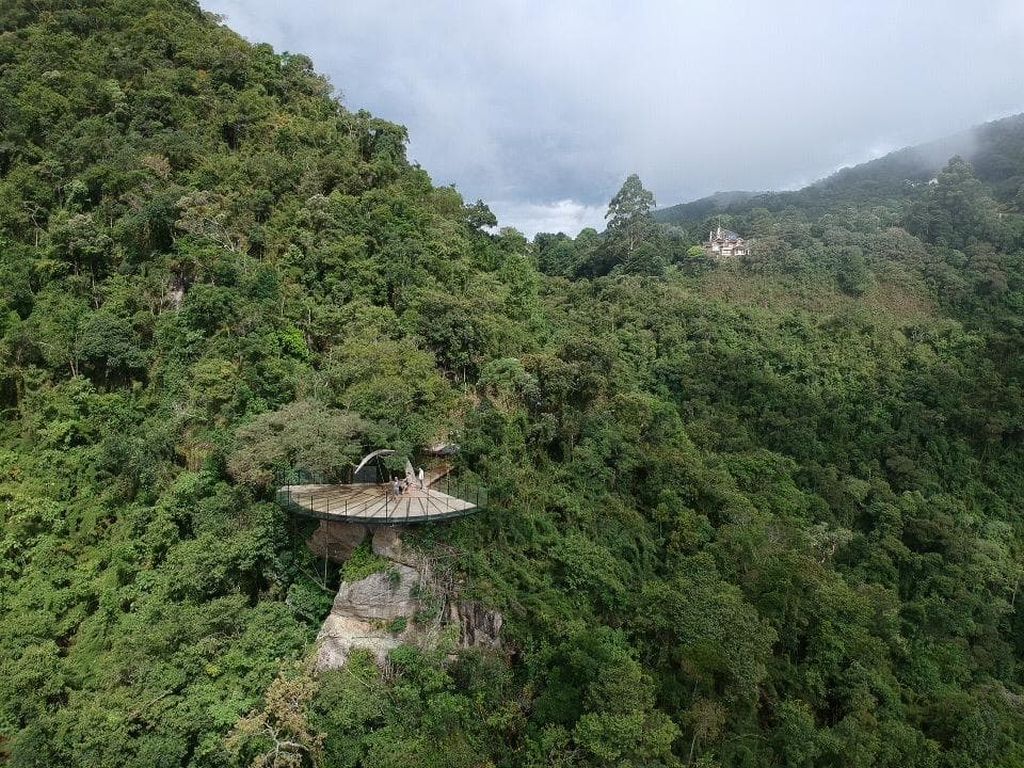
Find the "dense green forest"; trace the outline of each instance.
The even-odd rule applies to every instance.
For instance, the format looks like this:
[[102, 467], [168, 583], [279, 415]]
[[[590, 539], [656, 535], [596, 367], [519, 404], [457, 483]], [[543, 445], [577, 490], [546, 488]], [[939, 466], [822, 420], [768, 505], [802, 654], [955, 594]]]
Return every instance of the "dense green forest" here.
[[[11, 766], [930, 766], [1024, 766], [1024, 521], [1024, 190], [1024, 143], [1018, 119], [982, 133], [981, 156], [944, 158], [941, 170], [910, 180], [865, 166], [788, 196], [735, 198], [721, 220], [753, 241], [749, 258], [715, 264], [699, 244], [720, 211], [660, 224], [652, 214], [654, 199], [634, 175], [610, 203], [607, 231], [526, 238], [496, 224], [485, 203], [470, 204], [406, 159], [404, 128], [342, 106], [307, 58], [247, 43], [189, 0], [7, 0], [0, 10], [0, 751]], [[273, 504], [271, 469], [315, 445], [315, 435], [331, 434], [332, 447], [307, 460], [342, 463], [371, 445], [409, 449], [440, 436], [459, 440], [461, 462], [490, 488], [485, 511], [418, 531], [415, 544], [456, 569], [466, 594], [505, 614], [504, 651], [398, 648], [384, 671], [359, 654], [339, 670], [313, 675], [309, 655], [344, 568], [325, 571], [304, 545], [312, 527]], [[268, 414], [285, 414], [296, 427], [285, 445], [266, 436]], [[238, 453], [247, 436], [263, 429], [258, 458]]]

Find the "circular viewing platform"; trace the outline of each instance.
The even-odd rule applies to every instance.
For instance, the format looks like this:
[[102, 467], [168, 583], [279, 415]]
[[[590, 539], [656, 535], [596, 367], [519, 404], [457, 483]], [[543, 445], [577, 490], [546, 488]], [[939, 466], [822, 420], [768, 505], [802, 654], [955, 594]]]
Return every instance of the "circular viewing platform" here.
[[276, 495], [279, 504], [293, 513], [328, 521], [381, 524], [404, 524], [448, 519], [472, 513], [486, 503], [486, 492], [480, 485], [460, 482], [450, 477], [448, 468], [441, 471], [436, 470], [424, 478], [423, 488], [410, 484], [401, 494], [394, 494], [392, 483], [313, 484], [287, 485], [279, 488]]

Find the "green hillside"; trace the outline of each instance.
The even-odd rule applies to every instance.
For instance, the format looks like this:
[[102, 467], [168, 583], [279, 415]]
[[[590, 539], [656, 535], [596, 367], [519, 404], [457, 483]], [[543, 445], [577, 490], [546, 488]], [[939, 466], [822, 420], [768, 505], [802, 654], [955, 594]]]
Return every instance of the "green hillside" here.
[[[305, 57], [247, 43], [187, 0], [10, 0], [0, 10], [0, 754], [11, 766], [929, 766], [1024, 766], [1024, 559], [1024, 230], [1018, 193], [1019, 121], [1001, 124], [998, 150], [943, 164], [934, 184], [890, 186], [838, 178], [775, 203], [753, 202], [723, 218], [754, 242], [750, 258], [718, 265], [697, 246], [706, 222], [665, 227], [651, 217], [653, 198], [633, 176], [611, 203], [608, 232], [526, 239], [511, 229], [489, 235], [494, 217], [406, 160], [404, 128], [341, 106]], [[330, 470], [381, 444], [403, 451], [441, 437], [459, 442], [461, 470], [487, 484], [487, 509], [409, 537], [465, 595], [505, 615], [504, 651], [397, 648], [383, 670], [358, 654], [339, 670], [312, 675], [313, 642], [341, 579], [364, 571], [365, 559], [325, 569], [305, 548], [312, 527], [273, 504], [273, 473], [300, 460]]]
[[916, 188], [933, 179], [952, 156], [961, 156], [971, 163], [980, 179], [991, 185], [994, 196], [1002, 202], [1014, 204], [1017, 210], [1024, 208], [1024, 120], [1023, 114], [991, 122], [936, 141], [895, 151], [881, 158], [842, 170], [803, 189], [793, 192], [762, 193], [742, 192], [719, 193], [696, 201], [665, 207], [654, 213], [655, 219], [664, 223], [689, 224], [719, 213], [738, 213], [758, 207], [780, 210], [790, 206], [813, 208], [820, 212], [829, 206], [875, 202], [914, 196]]
[[684, 223], [702, 220], [717, 214], [727, 212], [731, 209], [740, 208], [750, 201], [760, 199], [764, 193], [741, 191], [717, 192], [716, 193], [696, 200], [659, 209], [653, 213], [655, 220], [665, 223]]

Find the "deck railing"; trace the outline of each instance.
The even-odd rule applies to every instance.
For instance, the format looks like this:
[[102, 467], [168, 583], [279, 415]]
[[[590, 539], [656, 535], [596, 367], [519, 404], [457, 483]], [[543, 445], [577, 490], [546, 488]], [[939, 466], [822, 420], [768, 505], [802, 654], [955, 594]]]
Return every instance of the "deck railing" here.
[[[324, 520], [387, 523], [421, 522], [455, 517], [469, 514], [487, 506], [489, 494], [487, 488], [474, 477], [458, 476], [450, 472], [427, 487], [425, 496], [411, 495], [395, 496], [389, 483], [365, 485], [379, 490], [379, 494], [370, 499], [334, 499], [322, 492], [323, 487], [342, 484], [321, 481], [328, 478], [321, 474], [302, 471], [289, 471], [278, 476], [281, 481], [275, 494], [278, 504], [295, 514]], [[423, 501], [428, 508], [424, 515], [410, 516], [410, 500]], [[381, 506], [383, 500], [383, 514], [366, 515], [367, 509]], [[452, 504], [451, 498], [473, 505], [468, 508]]]

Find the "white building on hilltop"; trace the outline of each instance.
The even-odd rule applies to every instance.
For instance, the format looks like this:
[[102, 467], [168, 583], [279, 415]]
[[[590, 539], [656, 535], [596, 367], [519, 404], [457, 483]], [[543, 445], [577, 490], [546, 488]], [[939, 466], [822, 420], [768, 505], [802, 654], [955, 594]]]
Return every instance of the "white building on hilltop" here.
[[744, 239], [737, 233], [718, 226], [717, 229], [709, 232], [709, 239], [706, 245], [712, 257], [724, 259], [745, 256], [749, 253]]

